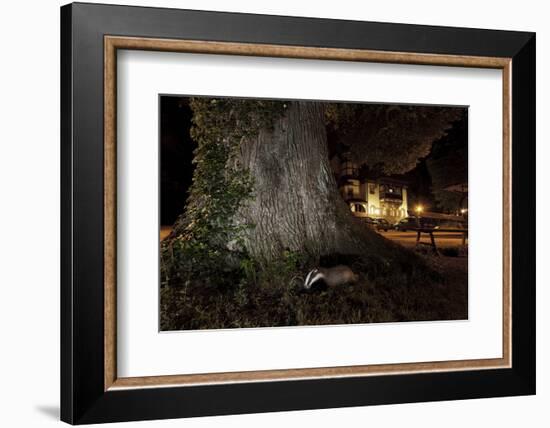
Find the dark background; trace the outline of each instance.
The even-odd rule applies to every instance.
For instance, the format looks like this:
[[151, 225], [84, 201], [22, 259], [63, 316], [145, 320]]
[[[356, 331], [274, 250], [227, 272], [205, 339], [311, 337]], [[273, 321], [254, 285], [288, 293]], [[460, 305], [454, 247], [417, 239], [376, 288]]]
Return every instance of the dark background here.
[[160, 175], [160, 220], [162, 225], [172, 225], [179, 214], [183, 212], [187, 195], [187, 190], [191, 184], [193, 172], [193, 151], [196, 146], [189, 134], [191, 123], [192, 114], [187, 97], [173, 96], [160, 96], [160, 156], [161, 160]]

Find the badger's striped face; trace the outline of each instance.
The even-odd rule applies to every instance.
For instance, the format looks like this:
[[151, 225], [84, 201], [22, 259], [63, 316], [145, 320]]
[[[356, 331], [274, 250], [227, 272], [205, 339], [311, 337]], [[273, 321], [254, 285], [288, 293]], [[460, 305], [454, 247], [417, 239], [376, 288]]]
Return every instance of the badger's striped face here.
[[324, 277], [322, 273], [320, 273], [318, 269], [312, 269], [308, 274], [305, 280], [304, 286], [306, 289], [310, 289], [313, 284], [320, 279]]
[[316, 269], [314, 269], [310, 271], [306, 277], [304, 284], [304, 286], [307, 290], [308, 289], [311, 287], [311, 281], [312, 277], [319, 271]]

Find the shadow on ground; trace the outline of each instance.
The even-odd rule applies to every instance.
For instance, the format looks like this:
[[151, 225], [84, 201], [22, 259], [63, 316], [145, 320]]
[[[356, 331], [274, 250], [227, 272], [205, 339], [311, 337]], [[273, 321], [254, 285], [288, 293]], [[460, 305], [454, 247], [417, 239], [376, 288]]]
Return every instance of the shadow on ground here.
[[55, 405], [38, 405], [37, 407], [36, 405], [36, 410], [48, 417], [57, 420], [61, 419], [60, 418], [60, 411], [59, 406]]

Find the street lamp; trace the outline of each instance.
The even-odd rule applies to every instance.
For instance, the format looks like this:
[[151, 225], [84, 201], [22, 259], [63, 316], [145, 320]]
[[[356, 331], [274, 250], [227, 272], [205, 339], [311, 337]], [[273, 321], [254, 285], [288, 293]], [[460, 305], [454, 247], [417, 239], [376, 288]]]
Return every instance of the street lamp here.
[[415, 207], [416, 217], [417, 227], [420, 228], [420, 215], [423, 210], [423, 206], [419, 204]]

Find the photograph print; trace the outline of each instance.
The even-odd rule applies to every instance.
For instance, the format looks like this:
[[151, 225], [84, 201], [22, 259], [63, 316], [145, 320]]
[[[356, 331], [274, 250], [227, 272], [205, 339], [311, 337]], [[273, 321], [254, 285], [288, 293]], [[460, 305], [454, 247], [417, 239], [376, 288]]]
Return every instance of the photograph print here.
[[361, 103], [306, 100], [160, 95], [160, 331], [335, 325], [468, 319], [468, 108], [457, 106]]

